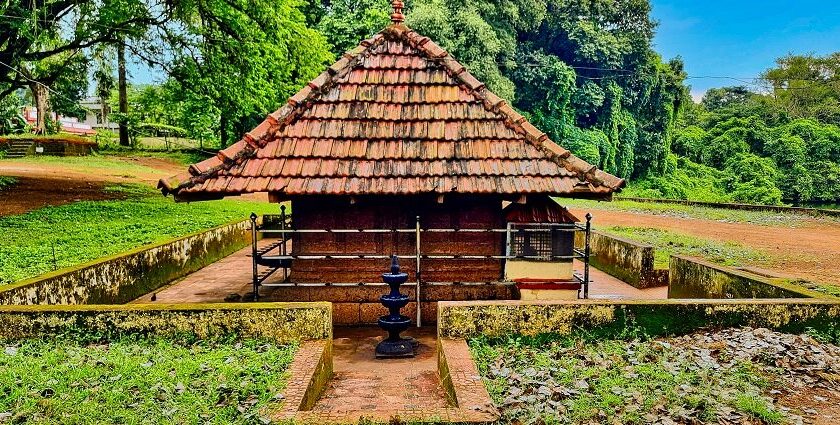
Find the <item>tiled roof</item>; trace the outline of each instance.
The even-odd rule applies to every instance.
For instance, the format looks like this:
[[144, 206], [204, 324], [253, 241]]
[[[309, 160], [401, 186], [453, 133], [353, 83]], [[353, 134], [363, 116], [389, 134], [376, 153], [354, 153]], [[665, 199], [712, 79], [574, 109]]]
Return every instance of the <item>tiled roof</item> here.
[[203, 199], [253, 192], [272, 192], [288, 195], [340, 194], [345, 195], [447, 193], [543, 194], [604, 197], [621, 188], [625, 182], [581, 160], [552, 141], [505, 102], [490, 91], [440, 46], [397, 22], [344, 55], [241, 140], [207, 160], [191, 165], [188, 173], [159, 181], [164, 194], [172, 193], [180, 200]]

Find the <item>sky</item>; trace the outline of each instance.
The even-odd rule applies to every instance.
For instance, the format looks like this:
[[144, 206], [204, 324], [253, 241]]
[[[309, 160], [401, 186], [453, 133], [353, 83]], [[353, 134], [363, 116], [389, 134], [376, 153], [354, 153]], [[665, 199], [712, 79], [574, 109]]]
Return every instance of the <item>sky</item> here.
[[667, 60], [676, 56], [683, 57], [689, 78], [687, 82], [692, 88], [692, 96], [698, 100], [708, 88], [745, 84], [743, 82], [727, 78], [700, 78], [705, 77], [732, 77], [749, 81], [774, 66], [776, 58], [790, 53], [823, 55], [840, 50], [840, 2], [833, 0], [774, 0], [756, 1], [734, 0], [652, 0], [653, 16], [659, 23], [654, 48]]
[[[749, 83], [767, 69], [773, 67], [776, 58], [791, 53], [804, 54], [811, 53], [822, 55], [840, 50], [840, 0], [770, 0], [758, 1], [736, 0], [652, 0], [653, 18], [659, 22], [654, 48], [667, 60], [679, 55], [683, 58], [689, 78], [687, 82], [692, 88], [692, 96], [698, 101], [709, 88], [744, 84], [744, 80]], [[132, 80], [136, 83], [147, 83], [161, 80], [161, 75], [135, 63], [131, 68]]]

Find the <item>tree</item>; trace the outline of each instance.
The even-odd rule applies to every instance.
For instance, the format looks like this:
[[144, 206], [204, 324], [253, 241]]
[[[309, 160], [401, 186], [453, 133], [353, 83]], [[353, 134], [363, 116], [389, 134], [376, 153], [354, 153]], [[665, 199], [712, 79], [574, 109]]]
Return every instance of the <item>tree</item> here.
[[132, 48], [134, 53], [150, 64], [161, 68], [183, 90], [191, 92], [196, 98], [208, 100], [219, 112], [219, 129], [223, 143], [230, 143], [255, 126], [270, 112], [276, 109], [299, 88], [316, 76], [333, 57], [323, 36], [306, 25], [306, 20], [296, 0], [197, 0], [189, 3], [181, 3], [169, 24], [154, 27], [143, 46]]
[[[138, 36], [144, 32], [148, 26], [159, 23], [167, 11], [169, 2], [160, 2], [133, 0], [105, 0], [94, 2], [79, 0], [33, 2], [18, 0], [4, 3], [0, 10], [3, 17], [0, 21], [0, 61], [8, 66], [0, 68], [0, 99], [19, 88], [30, 87], [32, 77], [25, 74], [24, 68], [52, 58], [71, 58], [84, 50], [102, 43], [113, 43], [124, 37]], [[37, 75], [37, 80], [43, 85], [57, 80], [65, 70], [60, 61], [54, 61], [54, 66], [43, 69], [43, 73]]]
[[[591, 154], [591, 146], [599, 145], [607, 155], [603, 162], [607, 170], [626, 177], [663, 172], [676, 120], [688, 96], [682, 62], [678, 59], [665, 63], [651, 48], [655, 25], [650, 16], [650, 3], [646, 0], [637, 0], [624, 2], [579, 0], [560, 2], [541, 0], [505, 0], [490, 2], [475, 0], [448, 2], [440, 0], [415, 0], [411, 5], [407, 19], [409, 26], [435, 40], [449, 51], [492, 90], [525, 113], [554, 140], [564, 145], [571, 143], [588, 152], [574, 152], [583, 156]], [[581, 144], [579, 136], [599, 133], [577, 133], [574, 129], [597, 130], [608, 138], [608, 145], [592, 140]]]
[[317, 4], [315, 13], [314, 26], [326, 39], [332, 46], [332, 52], [336, 57], [357, 46], [359, 41], [370, 37], [390, 23], [391, 4], [389, 0], [336, 0]]
[[762, 74], [762, 78], [772, 89], [777, 106], [794, 118], [816, 118], [827, 123], [840, 124], [840, 51], [823, 57], [812, 55], [790, 55], [777, 59], [777, 67], [769, 69]]
[[96, 48], [93, 56], [95, 69], [94, 67], [93, 79], [96, 85], [95, 91], [100, 103], [100, 114], [101, 120], [104, 125], [108, 125], [109, 104], [110, 96], [115, 84], [113, 65], [110, 48], [103, 45]]
[[779, 173], [772, 160], [747, 153], [742, 153], [734, 156], [727, 162], [725, 170], [727, 177], [723, 180], [734, 201], [745, 203], [767, 204], [772, 205], [781, 203], [782, 191], [775, 184], [779, 177]]

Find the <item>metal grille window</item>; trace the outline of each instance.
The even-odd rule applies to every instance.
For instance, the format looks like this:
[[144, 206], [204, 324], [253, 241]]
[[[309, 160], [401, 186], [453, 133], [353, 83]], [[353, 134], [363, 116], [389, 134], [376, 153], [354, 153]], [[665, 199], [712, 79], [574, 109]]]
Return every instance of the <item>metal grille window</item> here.
[[531, 225], [514, 225], [511, 229], [511, 256], [526, 257], [530, 259], [544, 260], [549, 261], [553, 255], [569, 255], [566, 253], [561, 253], [557, 252], [557, 245], [555, 242], [555, 236], [557, 232], [553, 231], [551, 226]]

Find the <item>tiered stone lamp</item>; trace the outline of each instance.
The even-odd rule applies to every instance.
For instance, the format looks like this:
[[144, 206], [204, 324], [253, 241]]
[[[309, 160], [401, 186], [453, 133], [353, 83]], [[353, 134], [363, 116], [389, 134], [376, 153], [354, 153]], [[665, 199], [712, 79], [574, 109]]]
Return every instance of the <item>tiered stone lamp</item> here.
[[388, 336], [376, 346], [376, 358], [389, 358], [414, 357], [419, 343], [414, 339], [409, 337], [405, 338], [401, 337], [400, 333], [406, 330], [411, 324], [410, 318], [400, 314], [400, 309], [407, 305], [410, 298], [400, 292], [400, 287], [408, 278], [408, 274], [400, 272], [397, 256], [393, 255], [390, 272], [382, 274], [382, 279], [390, 288], [390, 293], [381, 296], [380, 301], [389, 310], [389, 314], [380, 317], [378, 323], [381, 328], [388, 332]]

